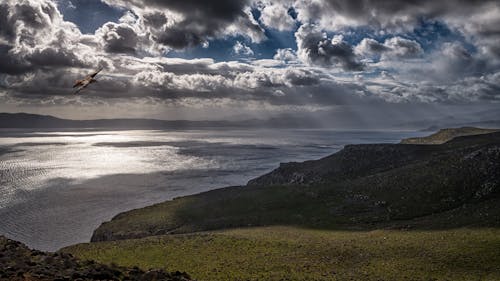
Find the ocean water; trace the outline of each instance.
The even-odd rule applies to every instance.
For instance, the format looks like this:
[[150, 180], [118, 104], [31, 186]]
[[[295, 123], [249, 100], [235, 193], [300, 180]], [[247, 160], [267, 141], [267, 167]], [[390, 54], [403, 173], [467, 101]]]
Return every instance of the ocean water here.
[[419, 132], [378, 131], [292, 130], [146, 130], [112, 131], [73, 130], [57, 131], [0, 130], [0, 234], [23, 242], [34, 248], [53, 251], [65, 246], [81, 242], [88, 242], [94, 229], [120, 212], [142, 207], [174, 198], [226, 186], [243, 185], [249, 180], [270, 171], [278, 166], [280, 162], [301, 161], [321, 158], [337, 151], [347, 144], [368, 143], [396, 143], [403, 138], [423, 135]]

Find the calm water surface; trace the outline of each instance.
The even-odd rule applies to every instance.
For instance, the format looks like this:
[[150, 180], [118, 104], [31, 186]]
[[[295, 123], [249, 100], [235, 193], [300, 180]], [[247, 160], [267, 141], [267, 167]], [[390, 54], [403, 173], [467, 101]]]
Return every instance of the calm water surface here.
[[314, 130], [206, 130], [172, 131], [144, 130], [122, 131], [50, 131], [0, 130], [0, 234], [26, 243], [32, 247], [43, 250], [55, 250], [71, 244], [89, 241], [93, 230], [100, 224], [120, 212], [149, 205], [180, 196], [197, 193], [220, 187], [245, 184], [248, 180], [276, 168], [280, 162], [301, 161], [320, 158], [339, 150], [346, 144], [365, 143], [386, 143], [397, 142], [402, 138], [423, 135], [418, 132], [403, 132], [393, 131], [385, 132]]

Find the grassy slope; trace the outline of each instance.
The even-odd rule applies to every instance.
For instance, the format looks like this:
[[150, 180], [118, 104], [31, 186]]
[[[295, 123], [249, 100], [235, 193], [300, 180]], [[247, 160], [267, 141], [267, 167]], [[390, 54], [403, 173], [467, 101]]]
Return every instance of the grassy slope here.
[[442, 129], [435, 133], [429, 136], [423, 137], [411, 138], [405, 139], [400, 142], [403, 144], [441, 144], [446, 142], [456, 137], [473, 135], [486, 134], [499, 131], [498, 129], [488, 129], [472, 127], [462, 127], [460, 128], [454, 128]]
[[73, 254], [81, 258], [95, 259], [104, 263], [115, 263], [125, 266], [137, 265], [144, 269], [152, 267], [173, 270], [189, 271], [192, 277], [198, 280], [392, 280], [500, 280], [500, 229], [459, 229], [436, 231], [411, 231], [389, 230], [361, 231], [337, 231], [315, 230], [287, 227], [276, 226], [227, 230], [209, 233], [170, 235], [158, 236], [132, 240], [124, 240], [75, 245], [61, 250]]
[[[120, 214], [111, 221], [102, 225], [95, 233], [96, 240], [143, 238], [82, 244], [63, 249], [80, 257], [128, 266], [137, 264], [143, 268], [164, 267], [168, 270], [185, 270], [200, 280], [500, 280], [500, 200], [498, 192], [500, 173], [500, 133], [489, 136], [468, 137], [440, 146], [389, 145], [353, 146], [343, 152], [318, 161], [284, 167], [261, 178], [260, 183], [281, 181], [280, 175], [304, 173], [307, 184], [235, 187], [216, 190], [175, 200]], [[314, 182], [317, 170], [323, 170], [326, 181]], [[174, 232], [170, 235], [150, 236]], [[262, 226], [249, 228], [237, 227]]]
[[178, 272], [169, 273], [162, 270], [150, 270], [147, 272], [143, 271], [136, 267], [125, 268], [114, 265], [105, 265], [97, 263], [93, 261], [82, 261], [66, 253], [54, 253], [32, 250], [22, 243], [0, 236], [0, 280], [17, 281], [79, 280], [84, 280], [88, 281], [97, 280], [116, 280], [141, 281], [152, 280], [175, 281], [187, 281], [192, 280], [187, 274]]

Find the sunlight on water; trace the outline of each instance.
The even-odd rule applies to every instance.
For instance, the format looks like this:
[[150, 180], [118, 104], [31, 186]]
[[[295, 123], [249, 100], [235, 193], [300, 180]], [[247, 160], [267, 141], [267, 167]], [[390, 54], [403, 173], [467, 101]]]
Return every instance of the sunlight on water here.
[[106, 143], [125, 143], [139, 141], [146, 141], [150, 142], [155, 140], [172, 141], [177, 139], [163, 136], [147, 136], [151, 133], [137, 132], [103, 133], [98, 135], [89, 133], [74, 132], [56, 133], [43, 133], [45, 137], [37, 137], [40, 133], [34, 133], [33, 137], [19, 138], [0, 138], [0, 146], [11, 146], [14, 151], [0, 158], [1, 191], [0, 208], [6, 205], [16, 193], [45, 187], [51, 180], [61, 178], [72, 180], [75, 184], [85, 180], [102, 176], [116, 174], [142, 174], [163, 171], [172, 171], [217, 168], [217, 163], [211, 160], [193, 156], [183, 155], [178, 153], [179, 148], [162, 144], [143, 147], [115, 147], [106, 145]]
[[0, 234], [9, 236], [38, 249], [47, 250], [56, 250], [63, 246], [89, 240], [93, 230], [102, 222], [110, 219], [119, 212], [142, 207], [173, 198], [226, 186], [243, 185], [249, 180], [270, 171], [278, 166], [280, 162], [301, 161], [323, 157], [340, 149], [346, 144], [384, 142], [398, 142], [401, 138], [415, 136], [413, 132], [370, 132], [315, 130], [183, 130], [91, 131], [54, 131], [0, 130]]

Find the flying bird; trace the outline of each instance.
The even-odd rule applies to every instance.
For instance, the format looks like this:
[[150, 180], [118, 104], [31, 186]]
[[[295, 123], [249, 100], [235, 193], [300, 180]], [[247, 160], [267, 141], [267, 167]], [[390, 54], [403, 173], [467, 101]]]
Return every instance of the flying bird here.
[[73, 88], [77, 88], [77, 90], [73, 93], [76, 94], [78, 93], [92, 83], [99, 82], [95, 79], [94, 79], [97, 74], [103, 70], [102, 66], [99, 70], [91, 74], [80, 80], [76, 80], [74, 86], [73, 84]]

